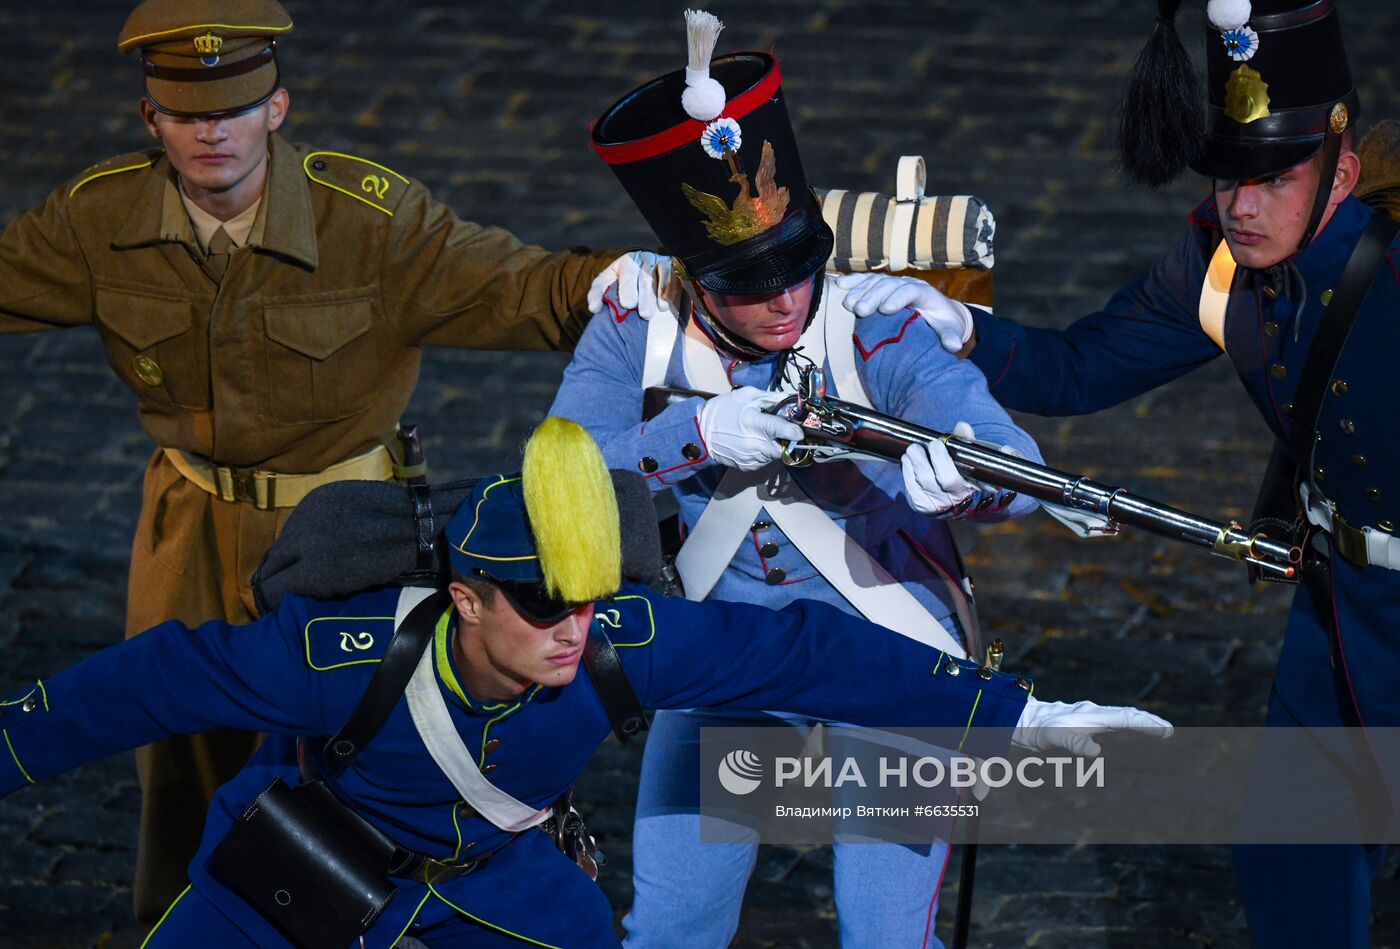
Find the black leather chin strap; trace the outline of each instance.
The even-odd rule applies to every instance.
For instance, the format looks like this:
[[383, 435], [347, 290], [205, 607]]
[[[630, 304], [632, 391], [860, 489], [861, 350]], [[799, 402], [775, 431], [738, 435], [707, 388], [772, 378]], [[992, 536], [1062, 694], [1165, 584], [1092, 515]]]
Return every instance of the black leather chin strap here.
[[[702, 296], [691, 288], [695, 313], [705, 326], [720, 343], [733, 354], [747, 361], [757, 361], [772, 355], [772, 352], [761, 348], [726, 327], [704, 307]], [[803, 325], [803, 333], [809, 328], [821, 305], [825, 280], [823, 271], [819, 271], [808, 279], [813, 280], [813, 291], [808, 313]]]
[[1329, 129], [1326, 133], [1322, 147], [1322, 164], [1318, 187], [1310, 219], [1297, 248], [1299, 253], [1306, 249], [1315, 235], [1328, 205], [1335, 180], [1343, 137], [1343, 133], [1335, 133]]

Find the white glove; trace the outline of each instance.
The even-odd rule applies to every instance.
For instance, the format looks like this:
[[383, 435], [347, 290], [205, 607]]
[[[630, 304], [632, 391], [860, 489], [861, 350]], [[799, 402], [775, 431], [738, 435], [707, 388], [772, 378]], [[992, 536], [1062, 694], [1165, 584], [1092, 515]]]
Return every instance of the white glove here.
[[[904, 489], [909, 505], [920, 513], [934, 515], [945, 513], [972, 495], [974, 488], [958, 471], [943, 441], [935, 441], [927, 443], [912, 443], [901, 459]], [[966, 422], [958, 422], [952, 434], [969, 441], [974, 440], [973, 428]]]
[[698, 416], [700, 432], [711, 454], [725, 466], [742, 470], [755, 470], [781, 457], [782, 447], [775, 440], [784, 439], [794, 443], [802, 440], [803, 432], [800, 426], [790, 420], [765, 413], [764, 408], [775, 404], [785, 398], [784, 393], [757, 389], [753, 387], [743, 387], [710, 399], [701, 408]]
[[1013, 745], [1035, 751], [1067, 751], [1080, 757], [1097, 758], [1102, 748], [1089, 736], [1108, 731], [1130, 731], [1163, 738], [1171, 737], [1173, 726], [1162, 718], [1134, 707], [1114, 706], [1100, 706], [1087, 700], [1071, 704], [1059, 702], [1044, 702], [1030, 697], [1012, 736]]
[[658, 296], [672, 299], [679, 283], [675, 280], [671, 258], [646, 251], [632, 251], [617, 258], [595, 278], [586, 297], [590, 311], [595, 314], [602, 311], [604, 295], [615, 282], [618, 286], [618, 302], [624, 310], [634, 309], [642, 319], [649, 320], [658, 313]]
[[924, 281], [913, 278], [874, 273], [847, 274], [837, 278], [836, 285], [847, 293], [842, 303], [859, 317], [867, 317], [876, 312], [892, 314], [906, 307], [915, 308], [937, 335], [944, 349], [955, 354], [961, 351], [971, 337], [974, 327], [972, 315], [965, 305], [949, 298]]

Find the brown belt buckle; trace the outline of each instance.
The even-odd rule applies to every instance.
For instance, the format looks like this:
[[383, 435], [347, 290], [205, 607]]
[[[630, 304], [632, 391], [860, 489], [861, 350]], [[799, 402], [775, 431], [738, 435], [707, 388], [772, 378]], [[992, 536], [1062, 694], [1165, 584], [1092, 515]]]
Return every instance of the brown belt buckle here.
[[276, 505], [275, 485], [277, 477], [276, 473], [255, 469], [238, 469], [228, 468], [229, 480], [231, 484], [234, 501], [251, 503], [258, 510], [274, 510]]
[[217, 466], [214, 471], [219, 499], [229, 504], [252, 499], [252, 487], [248, 472], [225, 466]]
[[481, 869], [488, 863], [493, 855], [488, 853], [476, 858], [460, 863], [455, 864], [435, 859], [426, 860], [413, 877], [429, 885], [472, 874]]
[[236, 501], [255, 501], [255, 496], [251, 472], [233, 469], [231, 474]]

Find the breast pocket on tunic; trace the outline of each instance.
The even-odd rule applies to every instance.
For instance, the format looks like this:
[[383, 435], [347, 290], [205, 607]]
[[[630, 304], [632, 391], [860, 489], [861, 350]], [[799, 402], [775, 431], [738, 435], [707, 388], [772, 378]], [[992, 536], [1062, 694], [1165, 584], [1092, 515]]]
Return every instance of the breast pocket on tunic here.
[[267, 412], [276, 420], [289, 423], [334, 421], [357, 413], [373, 400], [376, 390], [376, 376], [392, 364], [392, 355], [384, 349], [388, 341], [375, 332], [375, 314], [371, 298], [362, 297], [329, 301], [266, 304], [264, 311]]
[[95, 296], [98, 322], [108, 360], [120, 377], [143, 399], [198, 410], [209, 407], [208, 363], [204, 333], [197, 329], [192, 301], [151, 295], [125, 289], [99, 288]]

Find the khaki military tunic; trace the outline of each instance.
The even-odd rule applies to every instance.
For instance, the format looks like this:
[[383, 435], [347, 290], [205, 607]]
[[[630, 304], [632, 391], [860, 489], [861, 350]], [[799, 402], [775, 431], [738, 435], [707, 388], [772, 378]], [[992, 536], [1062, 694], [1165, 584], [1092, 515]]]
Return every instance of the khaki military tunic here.
[[[272, 136], [268, 182], [245, 245], [234, 250], [222, 278], [206, 259], [182, 202], [173, 170], [161, 151], [131, 154], [96, 166], [52, 193], [44, 205], [18, 218], [0, 236], [0, 334], [95, 324], [112, 368], [138, 396], [141, 424], [159, 446], [148, 465], [131, 566], [126, 634], [133, 635], [169, 618], [192, 624], [214, 618], [244, 623], [254, 615], [248, 579], [289, 512], [217, 499], [175, 470], [163, 447], [220, 465], [288, 473], [314, 473], [374, 448], [392, 432], [415, 387], [423, 345], [538, 351], [573, 347], [588, 317], [585, 299], [590, 281], [616, 254], [548, 251], [524, 245], [504, 230], [464, 222], [415, 181], [367, 160], [296, 146]], [[251, 748], [252, 736], [223, 734], [149, 749], [139, 758], [145, 792], [137, 897], [140, 914], [158, 913], [182, 887], [210, 793], [238, 769]]]

